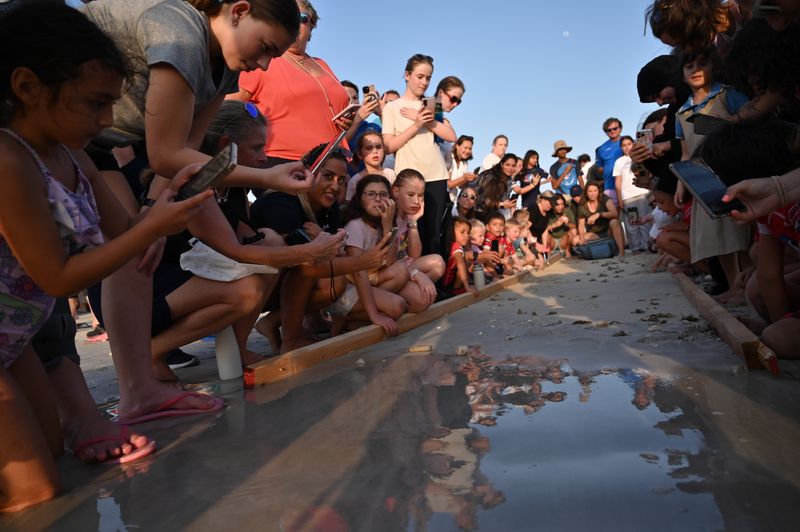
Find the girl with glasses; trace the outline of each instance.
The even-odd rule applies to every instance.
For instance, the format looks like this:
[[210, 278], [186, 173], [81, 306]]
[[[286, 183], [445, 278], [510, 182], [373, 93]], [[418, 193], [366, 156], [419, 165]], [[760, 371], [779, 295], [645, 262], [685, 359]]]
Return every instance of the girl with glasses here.
[[[407, 309], [408, 305], [404, 298], [398, 294], [409, 281], [409, 272], [404, 261], [395, 262], [396, 249], [380, 267], [369, 271], [362, 270], [348, 276], [348, 285], [343, 294], [330, 309], [334, 319], [331, 331], [332, 336], [338, 334], [348, 321], [367, 321], [383, 328], [387, 336], [396, 336], [399, 332], [396, 321]], [[377, 245], [394, 246], [389, 240], [393, 232], [395, 220], [395, 204], [391, 197], [391, 185], [385, 177], [378, 175], [368, 175], [359, 181], [354, 195], [349, 205], [349, 221], [345, 227], [347, 234], [345, 251], [348, 257], [358, 257]]]
[[361, 178], [367, 175], [383, 175], [390, 183], [394, 183], [395, 179], [395, 173], [392, 169], [383, 167], [383, 163], [385, 159], [385, 151], [382, 137], [380, 133], [373, 131], [368, 131], [359, 137], [355, 154], [352, 162], [363, 161], [364, 165], [364, 169], [352, 176], [348, 182], [346, 192], [345, 200], [350, 201], [355, 193], [356, 187]]
[[388, 153], [396, 153], [394, 171], [399, 172], [407, 168], [412, 168], [420, 172], [425, 178], [425, 213], [420, 222], [420, 235], [424, 254], [437, 253], [442, 254], [441, 235], [443, 216], [448, 207], [449, 195], [447, 189], [447, 181], [449, 177], [444, 159], [434, 140], [434, 136], [438, 136], [447, 141], [452, 142], [456, 140], [455, 132], [449, 125], [435, 120], [434, 112], [423, 103], [425, 92], [429, 87], [433, 70], [433, 58], [418, 53], [408, 60], [405, 70], [406, 89], [402, 97], [387, 104], [383, 113], [383, 137], [385, 147]]

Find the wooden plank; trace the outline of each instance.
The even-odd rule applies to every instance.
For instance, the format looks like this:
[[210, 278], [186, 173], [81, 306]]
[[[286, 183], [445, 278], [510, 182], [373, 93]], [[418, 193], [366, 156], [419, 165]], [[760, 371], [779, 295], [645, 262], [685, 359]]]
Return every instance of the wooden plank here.
[[[277, 357], [245, 367], [244, 380], [245, 387], [252, 387], [281, 381], [296, 375], [308, 368], [339, 357], [350, 352], [378, 343], [386, 337], [382, 328], [374, 325], [369, 325], [348, 333], [288, 352]], [[476, 302], [490, 297], [508, 287], [518, 283], [529, 275], [528, 270], [489, 284], [477, 295], [466, 293], [432, 305], [428, 310], [417, 314], [406, 314], [397, 321], [399, 330], [401, 334], [466, 307]]]
[[778, 373], [777, 360], [773, 352], [762, 343], [757, 336], [706, 293], [683, 273], [676, 273], [674, 276], [684, 294], [697, 310], [714, 328], [720, 336], [743, 361], [748, 370], [764, 368], [774, 374]]

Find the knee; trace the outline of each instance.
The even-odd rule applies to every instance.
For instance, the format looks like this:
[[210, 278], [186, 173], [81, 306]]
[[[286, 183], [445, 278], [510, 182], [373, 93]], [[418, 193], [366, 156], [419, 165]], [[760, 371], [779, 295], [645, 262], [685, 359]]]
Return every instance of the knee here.
[[408, 309], [408, 304], [404, 298], [398, 295], [393, 295], [393, 297], [389, 300], [385, 313], [390, 317], [395, 320], [400, 318]]
[[746, 300], [757, 307], [761, 300], [759, 287], [757, 279], [757, 275], [753, 274], [755, 275], [751, 275], [748, 281], [745, 286], [745, 292]]
[[236, 281], [232, 283], [229, 291], [228, 298], [229, 302], [243, 313], [248, 313], [254, 310], [262, 304], [265, 287], [265, 282], [260, 275], [252, 275]]
[[794, 319], [783, 319], [765, 328], [762, 334], [762, 339], [765, 345], [774, 351], [777, 357], [783, 359], [795, 359], [800, 358], [800, 342], [796, 335], [792, 334], [792, 329], [796, 330], [798, 320]]
[[431, 261], [431, 266], [427, 275], [435, 282], [443, 276], [445, 271], [445, 263], [443, 258], [439, 255], [433, 255]]

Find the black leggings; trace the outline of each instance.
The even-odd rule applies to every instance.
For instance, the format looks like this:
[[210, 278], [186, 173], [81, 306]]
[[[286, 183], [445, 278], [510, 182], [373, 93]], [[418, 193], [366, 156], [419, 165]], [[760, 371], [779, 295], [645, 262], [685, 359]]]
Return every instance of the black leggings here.
[[419, 229], [423, 255], [435, 253], [441, 255], [446, 259], [442, 245], [442, 230], [445, 226], [444, 221], [449, 210], [450, 200], [447, 187], [447, 179], [431, 182], [426, 182], [425, 189], [425, 201], [424, 214], [419, 223]]

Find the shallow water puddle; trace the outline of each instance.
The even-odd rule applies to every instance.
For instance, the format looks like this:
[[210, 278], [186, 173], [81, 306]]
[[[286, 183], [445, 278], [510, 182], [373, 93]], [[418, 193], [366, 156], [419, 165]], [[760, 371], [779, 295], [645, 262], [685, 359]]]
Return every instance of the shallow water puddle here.
[[15, 530], [48, 529], [65, 530], [227, 530], [236, 528], [275, 531], [318, 530], [342, 531], [495, 530], [704, 530], [751, 528], [773, 510], [763, 500], [797, 496], [797, 488], [739, 453], [729, 441], [732, 433], [746, 442], [762, 436], [736, 428], [736, 405], [716, 406], [712, 385], [700, 378], [683, 375], [666, 378], [629, 368], [578, 373], [563, 362], [524, 357], [496, 360], [472, 350], [467, 357], [403, 355], [341, 371], [318, 382], [275, 393], [276, 388], [244, 392], [235, 387], [225, 395], [231, 404], [224, 414], [159, 421], [139, 428], [159, 441], [159, 452], [153, 459], [128, 467], [83, 467], [70, 457], [61, 462], [68, 493], [25, 514], [0, 518], [0, 528]]

